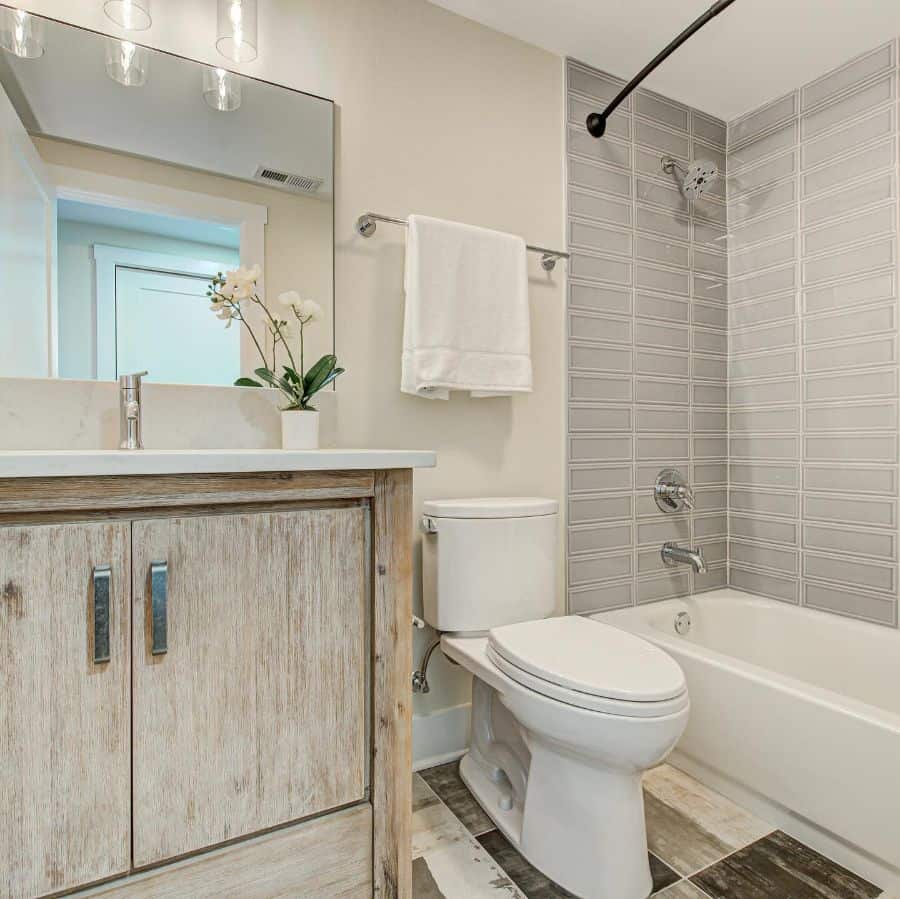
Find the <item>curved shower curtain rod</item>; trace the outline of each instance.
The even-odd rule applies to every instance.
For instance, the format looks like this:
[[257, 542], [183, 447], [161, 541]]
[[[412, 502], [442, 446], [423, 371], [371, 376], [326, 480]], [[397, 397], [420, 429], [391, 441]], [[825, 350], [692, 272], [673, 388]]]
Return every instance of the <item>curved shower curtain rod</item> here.
[[593, 112], [587, 116], [586, 125], [588, 132], [597, 139], [604, 135], [608, 118], [614, 111], [651, 72], [695, 33], [734, 2], [734, 0], [718, 0], [710, 8], [684, 30], [645, 66], [613, 99], [602, 112]]

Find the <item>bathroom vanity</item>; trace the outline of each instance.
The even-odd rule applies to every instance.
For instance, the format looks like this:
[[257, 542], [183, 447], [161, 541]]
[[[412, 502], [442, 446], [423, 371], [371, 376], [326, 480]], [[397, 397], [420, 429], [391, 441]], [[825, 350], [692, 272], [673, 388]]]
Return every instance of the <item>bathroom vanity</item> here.
[[80, 896], [153, 897], [272, 896], [410, 896], [410, 739], [412, 468], [435, 464], [432, 453], [315, 451], [124, 452], [0, 452], [0, 644], [4, 649], [0, 738], [0, 894], [11, 899], [73, 893]]

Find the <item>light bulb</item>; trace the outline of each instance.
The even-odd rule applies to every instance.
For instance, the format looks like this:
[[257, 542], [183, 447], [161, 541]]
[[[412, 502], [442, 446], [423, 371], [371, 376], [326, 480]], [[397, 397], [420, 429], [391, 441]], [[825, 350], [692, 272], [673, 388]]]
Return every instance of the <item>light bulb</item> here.
[[222, 55], [235, 62], [246, 62], [255, 59], [257, 55], [257, 0], [217, 0], [217, 48]]
[[203, 97], [208, 106], [217, 111], [226, 112], [234, 111], [241, 106], [241, 87], [240, 76], [221, 68], [205, 68], [203, 75]]
[[140, 87], [146, 83], [149, 69], [149, 52], [146, 48], [127, 40], [108, 38], [106, 48], [106, 69], [109, 76], [118, 83], [127, 87]]
[[146, 30], [152, 25], [152, 19], [150, 9], [150, 0], [104, 0], [104, 11], [107, 17], [126, 30]]
[[14, 9], [7, 7], [0, 7], [0, 47], [18, 57], [23, 58], [36, 58], [42, 56], [44, 52], [43, 30], [44, 20], [36, 17], [20, 9]]

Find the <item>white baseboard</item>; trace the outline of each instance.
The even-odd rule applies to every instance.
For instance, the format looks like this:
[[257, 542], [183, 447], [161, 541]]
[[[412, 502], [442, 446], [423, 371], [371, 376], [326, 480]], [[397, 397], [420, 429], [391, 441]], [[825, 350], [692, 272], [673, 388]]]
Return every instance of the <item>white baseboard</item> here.
[[468, 747], [471, 706], [467, 703], [437, 711], [428, 715], [413, 717], [413, 769], [416, 771], [455, 760], [463, 755]]

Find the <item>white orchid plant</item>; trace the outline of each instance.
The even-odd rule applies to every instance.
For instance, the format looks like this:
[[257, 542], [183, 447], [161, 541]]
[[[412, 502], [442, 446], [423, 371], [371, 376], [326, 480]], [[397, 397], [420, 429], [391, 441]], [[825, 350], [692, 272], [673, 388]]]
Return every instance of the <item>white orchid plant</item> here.
[[[280, 391], [288, 402], [283, 411], [293, 410], [316, 411], [309, 403], [315, 395], [346, 370], [337, 366], [337, 357], [327, 353], [306, 371], [304, 360], [304, 328], [322, 318], [322, 309], [315, 301], [301, 298], [295, 290], [279, 294], [278, 302], [286, 318], [271, 313], [258, 294], [257, 282], [261, 274], [260, 265], [247, 268], [242, 267], [224, 274], [220, 272], [211, 280], [207, 295], [210, 299], [212, 312], [229, 327], [237, 320], [244, 325], [262, 360], [262, 366], [253, 370], [259, 380], [243, 376], [235, 381], [235, 386], [262, 388], [265, 384]], [[244, 313], [256, 305], [262, 313], [270, 339], [261, 343]], [[282, 364], [282, 374], [277, 374], [277, 358], [280, 345], [290, 364]], [[291, 340], [299, 336], [299, 367], [291, 348]], [[266, 353], [271, 342], [271, 359]]]

